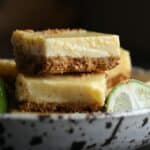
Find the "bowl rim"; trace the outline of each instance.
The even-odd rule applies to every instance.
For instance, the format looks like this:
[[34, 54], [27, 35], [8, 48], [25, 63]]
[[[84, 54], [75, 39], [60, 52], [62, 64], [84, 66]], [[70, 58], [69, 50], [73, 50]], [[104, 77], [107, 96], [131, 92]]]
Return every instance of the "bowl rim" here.
[[77, 120], [82, 120], [95, 118], [96, 119], [107, 119], [118, 118], [125, 117], [123, 118], [132, 117], [140, 116], [146, 114], [150, 114], [150, 108], [143, 108], [145, 109], [136, 110], [125, 112], [110, 113], [104, 112], [103, 114], [103, 112], [85, 113], [51, 113], [47, 114], [29, 113], [12, 113], [0, 114], [0, 120], [38, 120], [43, 118], [43, 119], [47, 118], [51, 119], [51, 118], [55, 120], [66, 120], [70, 119]]

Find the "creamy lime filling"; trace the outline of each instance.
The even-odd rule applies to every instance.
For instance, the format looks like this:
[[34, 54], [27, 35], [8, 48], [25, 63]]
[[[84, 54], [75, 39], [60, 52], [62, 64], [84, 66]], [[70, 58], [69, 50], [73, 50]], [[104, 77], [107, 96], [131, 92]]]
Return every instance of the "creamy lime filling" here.
[[130, 56], [129, 52], [122, 49], [121, 48], [120, 63], [120, 64], [113, 69], [108, 71], [107, 70], [108, 79], [111, 79], [118, 76], [119, 75], [123, 75], [128, 77], [129, 75], [130, 77], [131, 69], [131, 63]]
[[120, 56], [120, 48], [119, 41], [117, 37], [118, 36], [102, 37], [96, 36], [94, 37], [90, 37], [68, 38], [52, 38], [46, 39], [45, 46], [45, 54], [47, 57], [52, 56], [62, 56], [79, 57], [103, 57], [116, 56]]
[[44, 102], [54, 103], [53, 102], [61, 103], [65, 102], [70, 103], [88, 103], [90, 104], [95, 103], [101, 105], [103, 105], [105, 100], [105, 94], [106, 86], [105, 75], [97, 74], [99, 75], [88, 75], [75, 77], [69, 76], [55, 76], [36, 78], [26, 77], [22, 75], [17, 76], [16, 89], [17, 98], [21, 101], [27, 100], [27, 101], [43, 103]]

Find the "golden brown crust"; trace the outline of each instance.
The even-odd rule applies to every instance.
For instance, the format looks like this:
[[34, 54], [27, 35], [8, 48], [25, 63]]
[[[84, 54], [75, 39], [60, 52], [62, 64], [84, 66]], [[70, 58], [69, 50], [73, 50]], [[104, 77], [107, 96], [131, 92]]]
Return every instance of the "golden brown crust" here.
[[62, 29], [64, 28], [59, 29], [55, 28], [57, 29], [49, 29], [45, 30], [37, 31], [31, 29], [21, 30], [17, 30], [14, 32], [18, 31], [22, 31], [30, 33], [35, 33], [45, 36], [54, 35], [69, 34], [76, 33], [80, 33], [87, 32], [87, 30], [83, 29], [68, 29], [70, 28]]
[[128, 73], [128, 75], [120, 74], [110, 79], [108, 79], [107, 84], [107, 88], [109, 89], [121, 82], [122, 82], [130, 78], [130, 74], [132, 73]]
[[15, 56], [17, 66], [20, 71], [24, 73], [35, 75], [36, 74], [45, 75], [50, 73], [51, 74], [55, 74], [72, 73], [79, 72], [77, 73], [94, 72], [103, 72], [111, 69], [118, 65], [119, 63], [120, 58], [118, 57], [113, 57], [95, 58], [94, 57], [92, 58], [87, 57], [75, 58], [66, 56], [62, 57], [50, 57], [48, 58], [40, 56], [37, 57], [37, 56], [25, 54], [21, 52], [17, 51], [16, 58]]
[[60, 112], [64, 113], [71, 112], [93, 112], [100, 111], [100, 107], [101, 108], [98, 104], [90, 104], [74, 103], [39, 103], [31, 102], [23, 101], [25, 102], [20, 102], [18, 105], [19, 111], [24, 112], [38, 112], [42, 113], [55, 112]]
[[119, 64], [119, 58], [112, 57], [100, 58], [93, 58], [83, 57], [79, 58], [63, 57], [55, 57], [47, 59], [44, 69], [41, 73], [45, 73], [44, 74], [50, 71], [50, 73], [56, 74], [61, 73], [78, 72], [102, 72], [106, 70], [109, 70], [113, 68], [117, 65]]

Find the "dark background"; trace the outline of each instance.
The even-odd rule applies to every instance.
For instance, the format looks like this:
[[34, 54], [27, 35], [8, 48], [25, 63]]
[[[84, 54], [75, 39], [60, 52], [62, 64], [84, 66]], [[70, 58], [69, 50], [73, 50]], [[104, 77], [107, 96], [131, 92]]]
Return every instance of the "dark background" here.
[[131, 51], [132, 59], [133, 64], [146, 68], [150, 68], [150, 0], [0, 0], [0, 57], [12, 57], [13, 53], [12, 48], [10, 43], [10, 39], [12, 31], [18, 28], [25, 29], [30, 29], [61, 28], [69, 27], [72, 28], [85, 28], [91, 30], [109, 33], [114, 33], [120, 35], [121, 45]]

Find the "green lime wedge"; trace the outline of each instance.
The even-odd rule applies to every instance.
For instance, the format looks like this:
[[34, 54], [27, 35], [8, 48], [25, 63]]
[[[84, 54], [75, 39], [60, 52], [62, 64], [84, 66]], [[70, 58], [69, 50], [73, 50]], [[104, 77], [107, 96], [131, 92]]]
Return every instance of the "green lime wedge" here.
[[0, 113], [4, 113], [7, 112], [7, 99], [6, 94], [4, 81], [0, 79]]
[[147, 84], [143, 82], [136, 80], [132, 79], [127, 82], [128, 83], [123, 83], [119, 84], [115, 87], [112, 89], [107, 98], [106, 103], [106, 111], [109, 112], [121, 112], [126, 111], [135, 110], [143, 108], [150, 108], [150, 85]]

